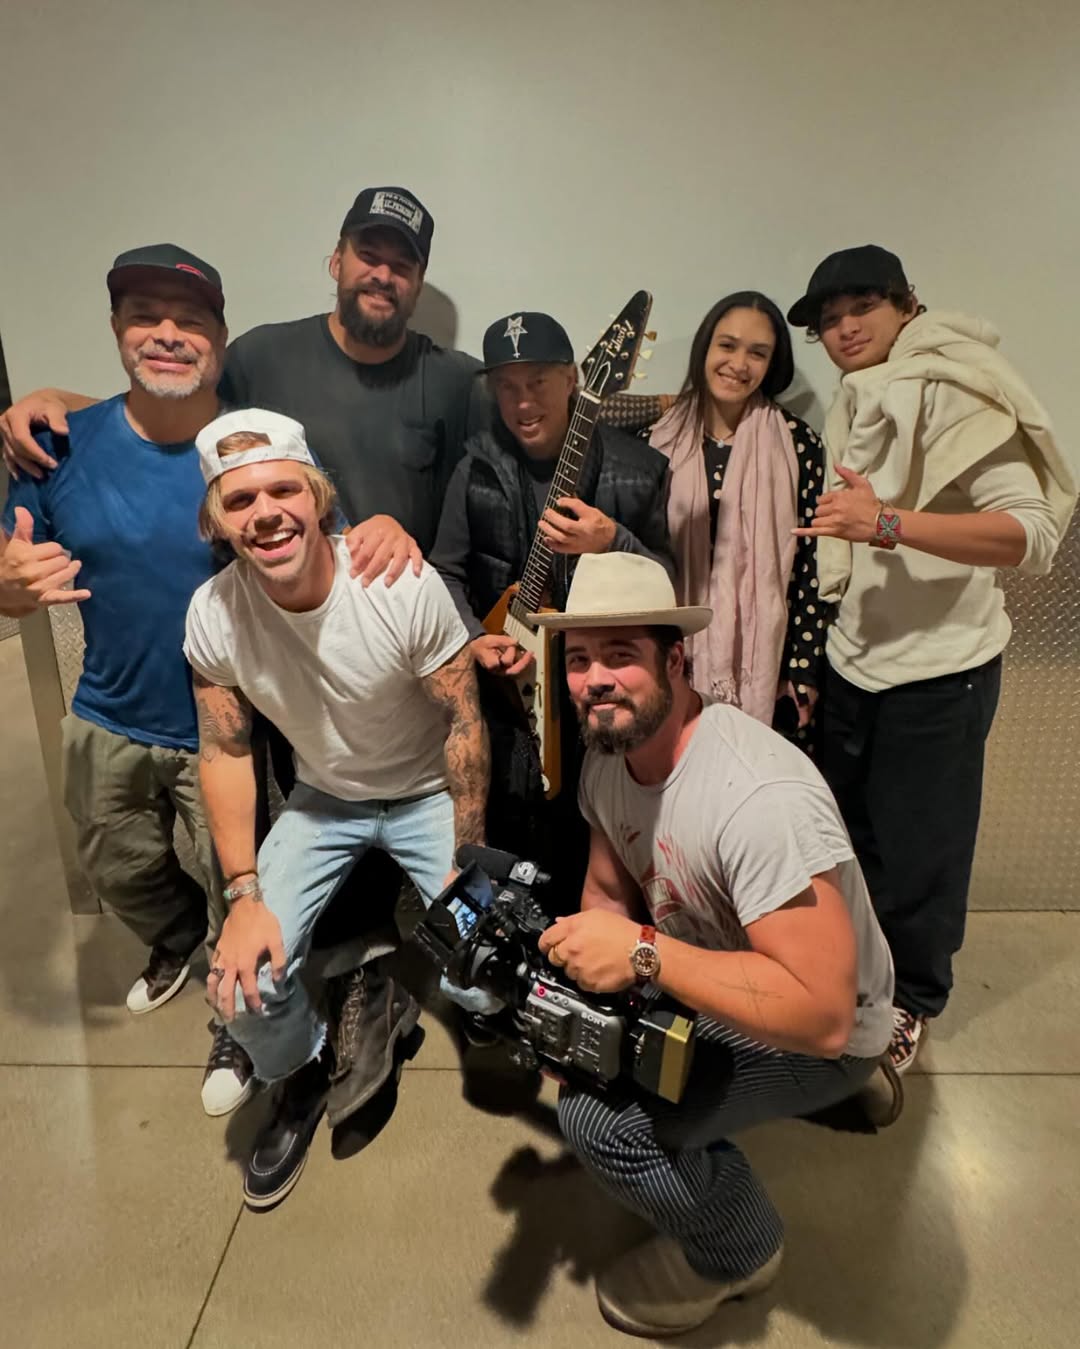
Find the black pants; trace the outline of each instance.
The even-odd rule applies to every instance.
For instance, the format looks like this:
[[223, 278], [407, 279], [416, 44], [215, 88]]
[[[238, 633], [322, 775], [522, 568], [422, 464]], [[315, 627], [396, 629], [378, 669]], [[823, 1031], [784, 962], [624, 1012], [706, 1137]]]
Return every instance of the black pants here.
[[1001, 657], [980, 667], [875, 693], [863, 691], [829, 668], [825, 692], [822, 769], [840, 807], [894, 961], [896, 976], [895, 1004], [917, 1015], [935, 1016], [944, 1009], [952, 984], [952, 956], [962, 947], [969, 885], [980, 812], [985, 742], [993, 720], [1000, 691]]

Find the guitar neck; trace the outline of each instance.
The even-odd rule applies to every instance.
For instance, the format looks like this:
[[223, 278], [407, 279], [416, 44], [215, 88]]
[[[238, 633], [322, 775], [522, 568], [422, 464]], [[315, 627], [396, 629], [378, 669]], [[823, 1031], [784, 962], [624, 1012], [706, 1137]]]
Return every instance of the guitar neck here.
[[[578, 395], [571, 415], [568, 431], [555, 470], [544, 508], [553, 509], [560, 498], [576, 495], [586, 455], [600, 413], [601, 399], [585, 388]], [[542, 533], [538, 529], [532, 543], [516, 596], [510, 607], [521, 620], [527, 612], [539, 610], [552, 568], [554, 556]]]

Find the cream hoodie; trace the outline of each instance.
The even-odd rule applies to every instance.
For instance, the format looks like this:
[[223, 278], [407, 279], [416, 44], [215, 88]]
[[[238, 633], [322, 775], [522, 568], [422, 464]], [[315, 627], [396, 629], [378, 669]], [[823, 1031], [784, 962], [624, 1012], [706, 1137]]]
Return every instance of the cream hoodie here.
[[[1022, 569], [1039, 575], [1048, 572], [1077, 500], [1077, 478], [1054, 440], [1048, 416], [1019, 375], [996, 349], [1000, 337], [988, 322], [954, 313], [930, 310], [906, 324], [884, 364], [845, 375], [826, 420], [825, 437], [830, 469], [837, 462], [867, 476], [880, 498], [898, 507], [940, 513], [1007, 511], [1021, 522], [1028, 540]], [[892, 552], [822, 537], [817, 551], [821, 597], [840, 604], [826, 644], [831, 666], [854, 684], [872, 691], [973, 668], [1003, 651], [1011, 631], [996, 571], [949, 562], [901, 545]]]

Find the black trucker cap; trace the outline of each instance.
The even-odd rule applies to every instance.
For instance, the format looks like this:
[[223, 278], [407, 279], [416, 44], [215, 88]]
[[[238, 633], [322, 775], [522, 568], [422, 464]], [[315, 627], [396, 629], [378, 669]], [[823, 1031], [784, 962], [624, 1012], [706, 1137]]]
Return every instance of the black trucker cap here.
[[401, 234], [409, 244], [423, 267], [427, 267], [434, 228], [433, 217], [412, 193], [402, 187], [390, 187], [365, 188], [358, 194], [341, 227], [341, 235], [348, 235], [370, 227], [389, 228]]

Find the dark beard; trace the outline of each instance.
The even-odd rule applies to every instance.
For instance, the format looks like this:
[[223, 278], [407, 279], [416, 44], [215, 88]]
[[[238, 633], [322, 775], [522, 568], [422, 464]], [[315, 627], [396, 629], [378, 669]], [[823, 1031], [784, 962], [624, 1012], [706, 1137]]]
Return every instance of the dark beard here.
[[[348, 336], [357, 343], [378, 348], [388, 348], [399, 342], [406, 330], [409, 314], [403, 313], [395, 295], [388, 290], [368, 285], [345, 289], [338, 287], [338, 313], [343, 327]], [[359, 296], [376, 292], [387, 296], [395, 306], [394, 312], [381, 319], [372, 319], [365, 314], [358, 304]]]
[[606, 754], [622, 753], [646, 743], [660, 728], [673, 708], [673, 690], [665, 669], [659, 669], [656, 689], [641, 707], [636, 707], [627, 700], [621, 700], [617, 706], [629, 708], [633, 713], [632, 720], [624, 727], [616, 726], [614, 720], [617, 707], [610, 712], [602, 714], [599, 725], [593, 727], [588, 720], [589, 706], [576, 709], [585, 746]]

